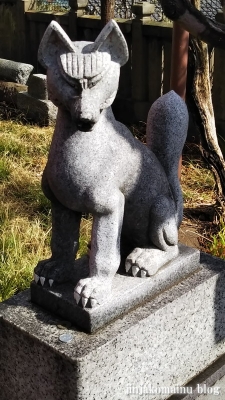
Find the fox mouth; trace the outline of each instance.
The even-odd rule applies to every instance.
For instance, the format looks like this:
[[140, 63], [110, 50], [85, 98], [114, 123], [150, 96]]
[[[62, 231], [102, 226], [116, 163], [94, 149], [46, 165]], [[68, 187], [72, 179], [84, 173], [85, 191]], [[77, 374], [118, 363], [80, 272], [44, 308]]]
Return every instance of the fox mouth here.
[[75, 124], [77, 124], [77, 129], [78, 127], [79, 131], [86, 132], [92, 131], [95, 124], [95, 122], [89, 121], [79, 121]]

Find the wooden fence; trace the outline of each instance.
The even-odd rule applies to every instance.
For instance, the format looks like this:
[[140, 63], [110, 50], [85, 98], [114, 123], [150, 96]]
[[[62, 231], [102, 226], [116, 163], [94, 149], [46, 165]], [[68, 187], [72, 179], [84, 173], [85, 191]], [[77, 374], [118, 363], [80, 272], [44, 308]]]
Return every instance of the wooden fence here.
[[[170, 86], [171, 43], [172, 37], [172, 24], [152, 21], [144, 6], [140, 3], [135, 10], [136, 18], [132, 20], [119, 19], [117, 21], [127, 41], [130, 54], [129, 62], [121, 68], [121, 75], [119, 91], [114, 106], [114, 111], [118, 119], [124, 122], [146, 121], [147, 114], [150, 106], [160, 95], [167, 92]], [[44, 32], [51, 20], [56, 20], [65, 30], [72, 40], [83, 40], [94, 41], [101, 29], [100, 17], [84, 15], [83, 10], [87, 0], [70, 0], [71, 12], [40, 12], [29, 10], [30, 0], [0, 0], [0, 57], [18, 61], [31, 63], [39, 73], [44, 72], [37, 60], [37, 52], [39, 44]], [[223, 82], [225, 74], [225, 53], [221, 50], [216, 50], [215, 59], [213, 96], [216, 116], [220, 129], [225, 132], [225, 86]]]

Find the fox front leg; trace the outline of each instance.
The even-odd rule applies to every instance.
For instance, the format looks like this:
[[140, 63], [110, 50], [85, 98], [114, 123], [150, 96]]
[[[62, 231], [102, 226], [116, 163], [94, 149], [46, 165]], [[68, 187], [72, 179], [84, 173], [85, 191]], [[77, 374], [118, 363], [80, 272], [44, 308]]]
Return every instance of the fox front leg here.
[[56, 201], [57, 202], [52, 202], [52, 230], [51, 247], [52, 255], [50, 259], [40, 261], [34, 269], [34, 279], [36, 283], [40, 282], [43, 286], [46, 281], [51, 287], [54, 282], [59, 283], [69, 281], [72, 273], [75, 259], [79, 244], [79, 233], [81, 217], [81, 213], [73, 211], [65, 207]]
[[74, 292], [75, 301], [85, 307], [93, 307], [105, 301], [110, 296], [112, 281], [114, 276], [119, 267], [120, 261], [120, 240], [124, 211], [124, 196], [120, 193], [109, 200], [113, 207], [107, 213], [97, 214], [94, 216], [91, 245], [91, 251], [89, 265], [89, 278], [81, 279], [76, 286]]

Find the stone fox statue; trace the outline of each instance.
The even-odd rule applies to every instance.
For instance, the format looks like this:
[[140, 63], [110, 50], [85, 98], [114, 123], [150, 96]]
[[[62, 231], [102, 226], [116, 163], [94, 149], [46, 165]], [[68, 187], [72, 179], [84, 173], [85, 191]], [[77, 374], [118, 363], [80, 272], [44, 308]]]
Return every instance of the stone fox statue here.
[[74, 267], [74, 261], [78, 248], [80, 224], [82, 213], [92, 213], [93, 219], [89, 265], [89, 276], [76, 284], [74, 295], [76, 303], [84, 307], [94, 307], [106, 300], [110, 296], [112, 280], [120, 264], [122, 250], [126, 257], [125, 268], [127, 273], [143, 278], [154, 275], [165, 264], [178, 255], [178, 228], [182, 219], [182, 197], [177, 174], [179, 160], [186, 136], [188, 121], [188, 115], [186, 106], [182, 99], [172, 91], [159, 99], [150, 110], [147, 127], [147, 146], [136, 139], [124, 125], [116, 121], [110, 107], [116, 95], [119, 80], [120, 68], [128, 60], [128, 49], [124, 38], [117, 24], [112, 20], [107, 24], [94, 42], [72, 42], [60, 26], [55, 22], [51, 22], [44, 35], [39, 50], [39, 61], [47, 70], [47, 77], [49, 97], [58, 108], [57, 120], [46, 167], [43, 174], [42, 184], [43, 192], [52, 204], [52, 234], [51, 245], [52, 255], [50, 259], [39, 262], [34, 271], [34, 278], [37, 283], [48, 285], [67, 281]]

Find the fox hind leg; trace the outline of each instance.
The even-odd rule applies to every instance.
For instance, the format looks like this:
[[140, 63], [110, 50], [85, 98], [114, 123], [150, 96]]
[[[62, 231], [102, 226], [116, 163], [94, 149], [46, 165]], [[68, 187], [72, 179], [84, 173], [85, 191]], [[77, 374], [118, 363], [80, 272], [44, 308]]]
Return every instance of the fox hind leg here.
[[151, 245], [146, 248], [142, 248], [136, 247], [128, 256], [125, 263], [126, 272], [131, 272], [133, 276], [139, 276], [143, 278], [154, 275], [158, 272], [160, 268], [173, 259], [178, 256], [179, 252], [178, 245], [178, 232], [176, 211], [174, 203], [171, 198], [164, 196], [160, 196], [150, 210], [149, 227], [149, 236]]

